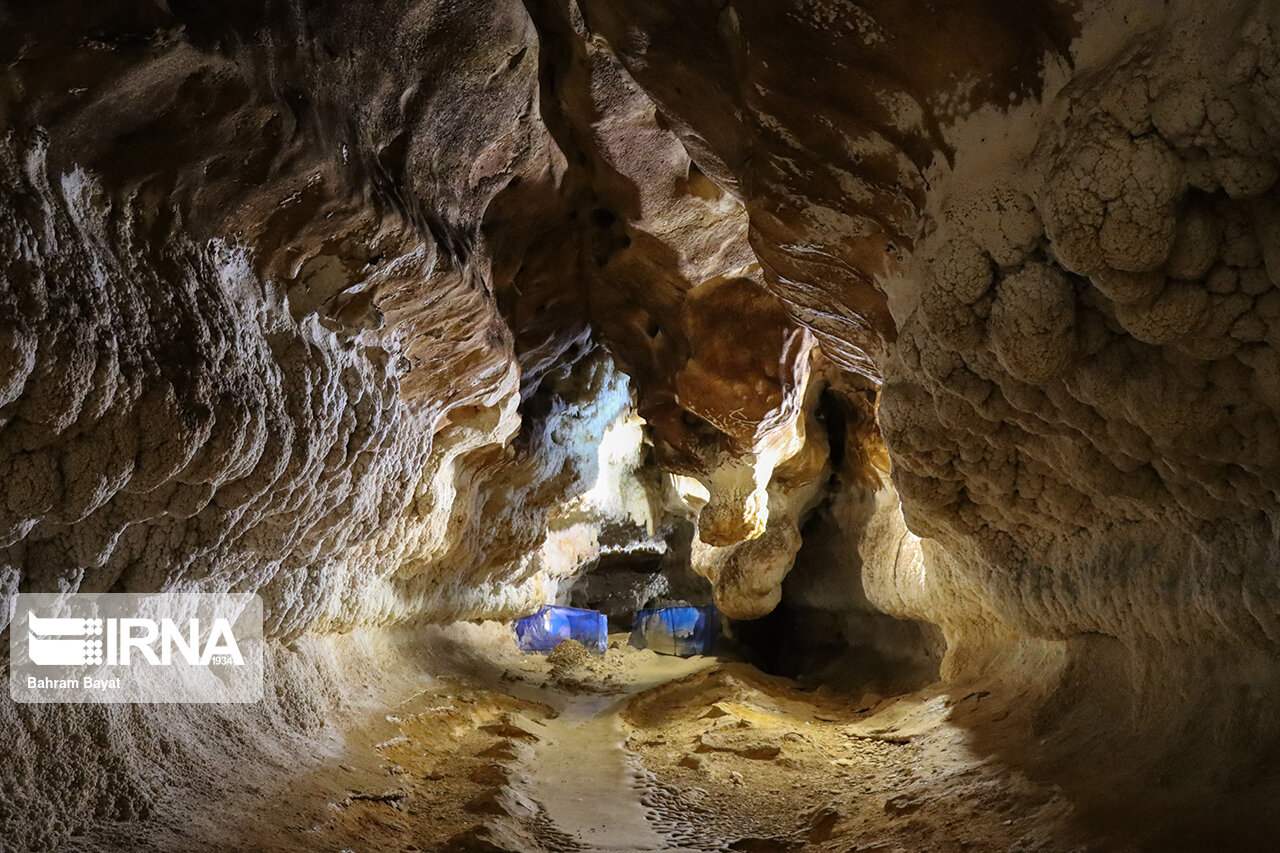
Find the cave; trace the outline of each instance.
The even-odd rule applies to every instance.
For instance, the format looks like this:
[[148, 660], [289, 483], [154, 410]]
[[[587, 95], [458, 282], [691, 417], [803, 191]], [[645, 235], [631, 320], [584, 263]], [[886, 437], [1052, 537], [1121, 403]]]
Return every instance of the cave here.
[[[0, 6], [0, 639], [10, 689], [0, 699], [0, 851], [941, 851], [1260, 851], [1280, 848], [1280, 2], [1255, 0], [46, 0]], [[680, 604], [714, 607], [724, 633], [715, 652], [682, 657], [629, 644], [640, 609]], [[609, 638], [525, 653], [512, 626], [549, 604], [604, 612]], [[216, 634], [211, 602], [232, 602], [255, 633], [250, 653], [156, 620], [144, 638], [111, 614], [172, 604]], [[84, 684], [29, 676], [34, 665], [79, 672]], [[120, 673], [150, 687], [133, 694], [110, 683]]]

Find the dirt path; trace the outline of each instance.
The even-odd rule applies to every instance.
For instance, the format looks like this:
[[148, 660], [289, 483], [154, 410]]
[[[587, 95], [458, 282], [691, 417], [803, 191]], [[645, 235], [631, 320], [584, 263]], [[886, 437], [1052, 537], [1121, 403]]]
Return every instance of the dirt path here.
[[[547, 659], [548, 678], [535, 688], [520, 682], [513, 692], [545, 701], [555, 712], [541, 720], [530, 749], [520, 754], [513, 768], [514, 786], [539, 809], [538, 818], [549, 824], [561, 846], [595, 851], [662, 851], [682, 849], [679, 842], [655, 823], [653, 810], [645, 803], [653, 799], [653, 778], [639, 767], [639, 757], [627, 747], [630, 732], [621, 715], [633, 696], [714, 665], [711, 659], [682, 660], [677, 658], [634, 654], [617, 639], [603, 661], [578, 648], [564, 647]], [[541, 658], [528, 658], [518, 663], [540, 670]]]
[[[364, 735], [352, 734], [343, 773], [330, 766], [299, 780], [283, 800], [266, 804], [255, 830], [237, 849], [359, 851], [517, 851], [523, 853], [586, 851], [770, 851], [1042, 851], [1061, 853], [1080, 849], [1066, 828], [1071, 806], [1058, 794], [972, 752], [965, 729], [951, 722], [979, 697], [956, 700], [937, 690], [886, 700], [808, 691], [739, 663], [708, 658], [681, 660], [615, 646], [604, 656], [561, 654], [548, 657], [519, 655], [500, 626], [455, 626], [433, 636], [441, 676]], [[283, 813], [302, 816], [292, 824], [278, 820]]]
[[[575, 850], [626, 853], [649, 853], [653, 851], [729, 851], [741, 849], [742, 836], [725, 837], [704, 823], [705, 813], [681, 802], [681, 791], [660, 782], [644, 765], [640, 754], [632, 749], [633, 731], [621, 716], [635, 695], [713, 666], [705, 660], [690, 666], [669, 660], [666, 666], [654, 668], [667, 672], [667, 679], [633, 685], [622, 698], [570, 696], [559, 715], [544, 722], [540, 740], [526, 756], [520, 769], [527, 773], [521, 791], [536, 804], [557, 833], [546, 851]], [[776, 840], [777, 846], [760, 848], [779, 851], [789, 848], [786, 840]]]
[[560, 832], [588, 849], [606, 851], [656, 851], [672, 849], [672, 841], [656, 831], [643, 802], [646, 780], [634, 767], [635, 757], [624, 747], [628, 735], [618, 711], [625, 701], [612, 697], [573, 697], [555, 718], [546, 722], [546, 734], [534, 748], [527, 764], [528, 779], [527, 795], [541, 806], [548, 819]]

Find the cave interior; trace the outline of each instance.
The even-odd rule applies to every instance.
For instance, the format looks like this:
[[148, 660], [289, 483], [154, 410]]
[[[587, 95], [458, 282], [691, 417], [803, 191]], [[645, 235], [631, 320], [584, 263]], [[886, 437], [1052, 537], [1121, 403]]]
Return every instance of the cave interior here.
[[[0, 0], [0, 633], [12, 689], [0, 701], [0, 851], [942, 851], [1262, 851], [1280, 846], [1280, 3], [1264, 0], [511, 0]], [[36, 700], [20, 691], [18, 597], [162, 594], [255, 595], [262, 605], [261, 698], [248, 702]], [[680, 658], [628, 645], [637, 610], [677, 603], [715, 606], [724, 626], [717, 653]], [[511, 624], [549, 603], [604, 611], [611, 637], [601, 654], [568, 640], [547, 654], [521, 654]]]

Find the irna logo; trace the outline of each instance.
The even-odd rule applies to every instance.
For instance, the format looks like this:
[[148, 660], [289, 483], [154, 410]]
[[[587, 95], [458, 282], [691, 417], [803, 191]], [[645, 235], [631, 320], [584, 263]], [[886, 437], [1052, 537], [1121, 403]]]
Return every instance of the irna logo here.
[[263, 694], [264, 669], [263, 600], [253, 593], [20, 593], [0, 601], [0, 629], [9, 629], [9, 695], [16, 702], [165, 703], [242, 703], [259, 701]]
[[192, 618], [181, 628], [173, 619], [123, 618], [90, 618], [40, 617], [31, 611], [28, 615], [28, 654], [32, 663], [45, 666], [130, 665], [136, 661], [154, 665], [171, 665], [177, 659], [189, 665], [207, 666], [215, 662], [243, 666], [244, 658], [234, 636], [230, 622], [225, 618], [213, 618], [207, 637], [202, 635], [199, 618]]

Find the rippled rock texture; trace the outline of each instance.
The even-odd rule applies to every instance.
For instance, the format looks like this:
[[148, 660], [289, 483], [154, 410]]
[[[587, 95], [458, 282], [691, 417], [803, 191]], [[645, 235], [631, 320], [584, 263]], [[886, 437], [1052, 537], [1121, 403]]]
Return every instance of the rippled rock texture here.
[[[811, 416], [816, 345], [764, 285], [743, 205], [702, 173], [661, 114], [572, 7], [506, 5], [482, 10], [404, 3], [350, 8], [320, 4], [226, 14], [210, 5], [7, 11], [6, 190], [10, 197], [5, 456], [9, 474], [4, 589], [152, 590], [183, 584], [264, 590], [274, 633], [431, 611], [438, 616], [510, 612], [539, 598], [591, 554], [590, 533], [544, 537], [548, 511], [591, 485], [592, 439], [620, 411], [615, 386], [593, 366], [576, 367], [574, 392], [552, 387], [603, 340], [629, 375], [664, 470], [701, 481], [702, 493], [672, 510], [701, 519], [695, 568], [715, 581], [725, 608], [744, 617], [768, 612], [799, 541], [798, 520], [822, 487], [826, 437]], [[589, 409], [608, 396], [586, 423], [557, 427], [569, 406]], [[736, 564], [762, 558], [772, 566], [758, 577]]]
[[[552, 0], [97, 4], [61, 1], [0, 9], [0, 265], [0, 591], [203, 589], [261, 591], [274, 638], [408, 619], [509, 615], [543, 600], [609, 548], [685, 555], [731, 618], [758, 618], [777, 607], [795, 565], [795, 601], [847, 614], [879, 611], [940, 626], [947, 643], [943, 673], [956, 682], [1000, 671], [1042, 700], [1041, 730], [1080, 731], [1125, 717], [1175, 744], [1195, 722], [1151, 709], [1212, 679], [1238, 732], [1214, 741], [1234, 755], [1279, 716], [1280, 402], [1280, 12], [1274, 4], [1019, 2]], [[842, 575], [856, 592], [823, 594]]]

